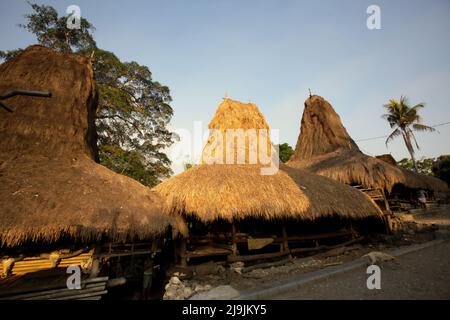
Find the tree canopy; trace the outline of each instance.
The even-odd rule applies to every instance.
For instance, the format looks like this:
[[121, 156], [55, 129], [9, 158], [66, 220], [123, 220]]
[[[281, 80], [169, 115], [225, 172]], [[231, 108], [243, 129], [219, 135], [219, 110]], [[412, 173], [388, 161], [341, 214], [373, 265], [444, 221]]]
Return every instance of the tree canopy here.
[[438, 157], [436, 161], [434, 163], [432, 170], [435, 176], [439, 178], [444, 181], [450, 186], [450, 155], [443, 155], [439, 157]]
[[293, 148], [287, 143], [283, 143], [278, 145], [279, 151], [279, 157], [282, 162], [285, 163], [289, 160], [294, 152]]
[[[436, 158], [423, 158], [417, 161], [416, 163], [419, 173], [423, 174], [437, 177], [446, 182], [450, 185], [450, 155], [442, 155]], [[414, 171], [414, 167], [411, 159], [405, 158], [397, 162], [397, 165], [408, 170]]]
[[419, 110], [425, 107], [424, 103], [417, 104], [411, 107], [405, 97], [401, 95], [400, 100], [390, 99], [389, 103], [384, 105], [387, 112], [382, 117], [387, 120], [390, 126], [394, 130], [388, 137], [386, 141], [386, 145], [392, 140], [398, 136], [402, 136], [408, 151], [410, 153], [414, 171], [418, 172], [418, 169], [415, 158], [415, 153], [414, 144], [418, 150], [419, 146], [413, 131], [435, 131], [435, 128], [422, 124], [422, 119], [419, 114]]

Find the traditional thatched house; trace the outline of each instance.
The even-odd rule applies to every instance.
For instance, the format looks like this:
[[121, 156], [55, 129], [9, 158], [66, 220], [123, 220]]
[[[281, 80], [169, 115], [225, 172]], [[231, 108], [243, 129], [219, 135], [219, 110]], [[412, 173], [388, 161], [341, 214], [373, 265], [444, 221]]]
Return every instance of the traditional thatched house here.
[[[288, 247], [296, 240], [317, 239], [310, 235], [302, 234], [296, 222], [317, 221], [321, 219], [332, 218], [348, 221], [381, 216], [380, 212], [369, 198], [360, 192], [340, 183], [280, 164], [279, 170], [266, 174], [261, 170], [274, 164], [277, 154], [270, 148], [271, 144], [268, 135], [269, 126], [255, 104], [246, 104], [226, 98], [218, 107], [215, 115], [209, 125], [210, 137], [203, 151], [201, 163], [176, 176], [168, 179], [153, 189], [165, 197], [169, 213], [185, 217], [190, 226], [190, 244], [206, 244], [203, 248], [192, 246], [186, 253], [186, 243], [182, 244], [181, 253], [182, 265], [190, 258], [220, 254], [227, 255], [230, 261], [269, 258], [302, 251], [304, 247], [296, 250]], [[275, 246], [276, 252], [264, 253], [248, 256], [243, 254], [266, 245]], [[242, 138], [241, 142], [229, 134], [240, 131], [247, 133], [247, 139]], [[264, 165], [263, 157], [270, 160]], [[257, 157], [252, 152], [260, 150]], [[202, 230], [204, 236], [200, 237]]]
[[[15, 276], [58, 266], [66, 266], [70, 262], [89, 265], [88, 269], [92, 276], [103, 270], [95, 267], [97, 261], [110, 261], [120, 255], [124, 262], [130, 254], [152, 255], [156, 253], [158, 247], [157, 238], [165, 233], [170, 224], [176, 226], [176, 221], [172, 218], [162, 214], [162, 201], [157, 194], [134, 180], [115, 173], [97, 163], [96, 130], [94, 121], [97, 104], [93, 72], [89, 59], [77, 55], [58, 53], [40, 46], [31, 46], [14, 59], [0, 65], [0, 93], [18, 89], [51, 91], [51, 98], [20, 96], [9, 99], [7, 104], [14, 111], [10, 113], [0, 109], [0, 247], [3, 266], [3, 276]], [[128, 248], [118, 249], [119, 242], [123, 246]]]
[[[424, 203], [425, 207], [432, 207], [438, 205], [442, 202], [445, 202], [450, 196], [450, 191], [446, 186], [442, 184], [443, 181], [435, 177], [421, 174], [417, 174], [399, 167], [394, 157], [390, 154], [384, 154], [375, 157], [378, 159], [388, 163], [402, 170], [407, 178], [407, 181], [412, 181], [417, 179], [421, 179], [422, 188], [420, 188], [426, 198], [426, 203]], [[398, 184], [389, 195], [389, 202], [391, 205], [391, 209], [396, 210], [411, 209], [413, 205], [417, 206], [417, 192], [412, 192], [411, 188], [404, 184]]]
[[[436, 178], [416, 174], [393, 165], [387, 161], [366, 155], [362, 153], [343, 125], [339, 116], [328, 102], [321, 97], [316, 95], [306, 99], [301, 125], [301, 132], [298, 139], [295, 152], [288, 163], [289, 167], [305, 169], [316, 174], [324, 176], [349, 185], [357, 186], [385, 204], [385, 192], [392, 194], [397, 189], [413, 191], [419, 189], [424, 189], [434, 192], [447, 192], [448, 188], [445, 183]], [[386, 210], [390, 208], [384, 205]]]

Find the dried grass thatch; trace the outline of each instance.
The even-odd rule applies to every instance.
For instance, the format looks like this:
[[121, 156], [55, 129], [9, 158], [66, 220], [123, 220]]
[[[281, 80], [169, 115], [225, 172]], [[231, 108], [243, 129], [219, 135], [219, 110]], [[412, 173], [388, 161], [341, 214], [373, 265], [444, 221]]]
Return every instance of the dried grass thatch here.
[[411, 184], [413, 184], [415, 180], [419, 179], [422, 181], [420, 185], [427, 185], [426, 189], [433, 190], [446, 193], [450, 191], [447, 187], [443, 184], [444, 182], [438, 178], [431, 176], [420, 174], [416, 174], [408, 170], [398, 167], [397, 162], [394, 157], [390, 154], [380, 155], [375, 157], [380, 160], [381, 160], [401, 169], [405, 175], [407, 180], [408, 178]]
[[[218, 219], [231, 220], [251, 217], [270, 219], [290, 218], [312, 220], [320, 217], [335, 216], [354, 219], [365, 218], [371, 216], [381, 216], [381, 212], [367, 196], [351, 187], [335, 182], [330, 179], [314, 175], [301, 170], [295, 170], [280, 163], [280, 169], [275, 175], [261, 175], [261, 164], [246, 164], [202, 164], [195, 166], [180, 174], [165, 181], [153, 189], [160, 193], [166, 200], [167, 207], [171, 214], [183, 214], [195, 216], [204, 222], [208, 222]], [[215, 116], [210, 123], [209, 129], [225, 130], [229, 128], [240, 129], [270, 129], [255, 104], [244, 104], [227, 98], [219, 106]], [[207, 145], [212, 142], [210, 138], [204, 150], [208, 150]]]
[[178, 223], [162, 214], [162, 201], [158, 195], [132, 179], [115, 173], [96, 163], [96, 138], [94, 118], [97, 104], [91, 64], [89, 60], [77, 55], [58, 53], [40, 46], [31, 46], [16, 58], [0, 65], [0, 92], [5, 92], [15, 88], [48, 91], [52, 92], [52, 98], [24, 97], [15, 97], [8, 100], [8, 104], [15, 110], [12, 114], [0, 110], [0, 178], [0, 245], [13, 246], [29, 240], [54, 242], [63, 237], [71, 237], [85, 241], [97, 240], [106, 236], [112, 240], [121, 240], [152, 237], [165, 231], [169, 223]]
[[374, 157], [376, 158], [392, 165], [397, 166], [397, 163], [395, 159], [391, 154], [382, 154], [384, 155], [379, 155]]
[[[221, 164], [227, 163], [254, 164], [266, 165], [270, 161], [272, 153], [269, 135], [269, 126], [264, 117], [255, 104], [251, 103], [243, 103], [227, 98], [226, 97], [217, 109], [215, 115], [208, 126], [211, 131], [209, 138], [203, 150], [201, 161], [203, 163], [208, 163], [218, 158]], [[235, 151], [230, 154], [227, 154], [227, 150]], [[237, 161], [240, 155], [241, 162]]]
[[335, 110], [326, 100], [319, 96], [312, 96], [305, 101], [305, 107], [301, 123], [301, 132], [298, 139], [295, 152], [288, 163], [290, 167], [301, 168], [346, 184], [361, 184], [368, 188], [382, 188], [390, 192], [395, 184], [402, 184], [409, 188], [424, 189], [447, 192], [448, 188], [444, 182], [436, 178], [416, 174], [393, 165], [385, 161], [363, 154], [347, 132]]

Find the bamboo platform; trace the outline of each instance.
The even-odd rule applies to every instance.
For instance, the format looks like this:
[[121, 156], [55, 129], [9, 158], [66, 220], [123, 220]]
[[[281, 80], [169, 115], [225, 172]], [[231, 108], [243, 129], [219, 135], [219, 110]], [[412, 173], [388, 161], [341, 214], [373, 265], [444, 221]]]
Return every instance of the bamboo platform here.
[[[245, 262], [282, 258], [285, 257], [291, 258], [293, 254], [299, 254], [329, 249], [350, 244], [362, 240], [353, 229], [341, 231], [312, 234], [308, 234], [288, 235], [285, 226], [282, 227], [281, 236], [267, 236], [260, 240], [270, 240], [260, 248], [256, 249], [246, 248], [245, 254], [239, 253], [239, 248], [241, 248], [251, 241], [258, 240], [258, 238], [254, 238], [247, 234], [237, 232], [236, 226], [232, 224], [230, 233], [210, 233], [206, 236], [193, 236], [188, 238], [182, 239], [179, 243], [176, 254], [180, 267], [186, 267], [188, 263], [199, 258], [211, 257], [231, 263], [240, 261]], [[333, 240], [337, 242], [337, 245], [321, 245], [320, 242], [324, 240]], [[299, 242], [305, 244], [305, 242], [313, 245], [311, 246], [302, 246], [298, 247]], [[270, 247], [273, 249], [267, 250], [263, 250]]]

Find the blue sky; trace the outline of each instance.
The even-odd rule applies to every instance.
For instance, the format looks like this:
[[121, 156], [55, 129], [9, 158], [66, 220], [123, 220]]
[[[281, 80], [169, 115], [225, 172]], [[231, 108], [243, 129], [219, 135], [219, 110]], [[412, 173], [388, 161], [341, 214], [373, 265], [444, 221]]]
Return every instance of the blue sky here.
[[[212, 0], [170, 1], [71, 1], [36, 1], [54, 6], [62, 14], [70, 3], [79, 5], [83, 16], [93, 23], [97, 29], [94, 35], [99, 46], [115, 53], [123, 60], [134, 60], [150, 67], [156, 80], [170, 87], [173, 100], [172, 106], [175, 114], [171, 123], [172, 128], [193, 129], [193, 121], [202, 121], [205, 128], [225, 93], [232, 98], [246, 102], [250, 100], [258, 105], [272, 128], [280, 129], [280, 140], [295, 146], [304, 102], [308, 95], [308, 88], [327, 99], [340, 115], [348, 131], [355, 140], [385, 135], [389, 133], [389, 127], [381, 117], [383, 104], [390, 98], [404, 94], [413, 102], [426, 102], [427, 108], [422, 112], [425, 122], [431, 125], [450, 121], [450, 0], [419, 1], [403, 0], [379, 1], [350, 0], [336, 1], [216, 1]], [[34, 37], [15, 25], [24, 21], [23, 14], [31, 10], [23, 0], [0, 0], [0, 50], [23, 47], [35, 42]], [[450, 125], [439, 127], [440, 134], [418, 133], [417, 138], [422, 148], [417, 155], [427, 157], [450, 153]], [[406, 149], [400, 139], [386, 147], [383, 139], [358, 142], [362, 150], [371, 155], [390, 153], [398, 159], [407, 156]], [[366, 29], [367, 7], [375, 3], [381, 7], [381, 30]]]

